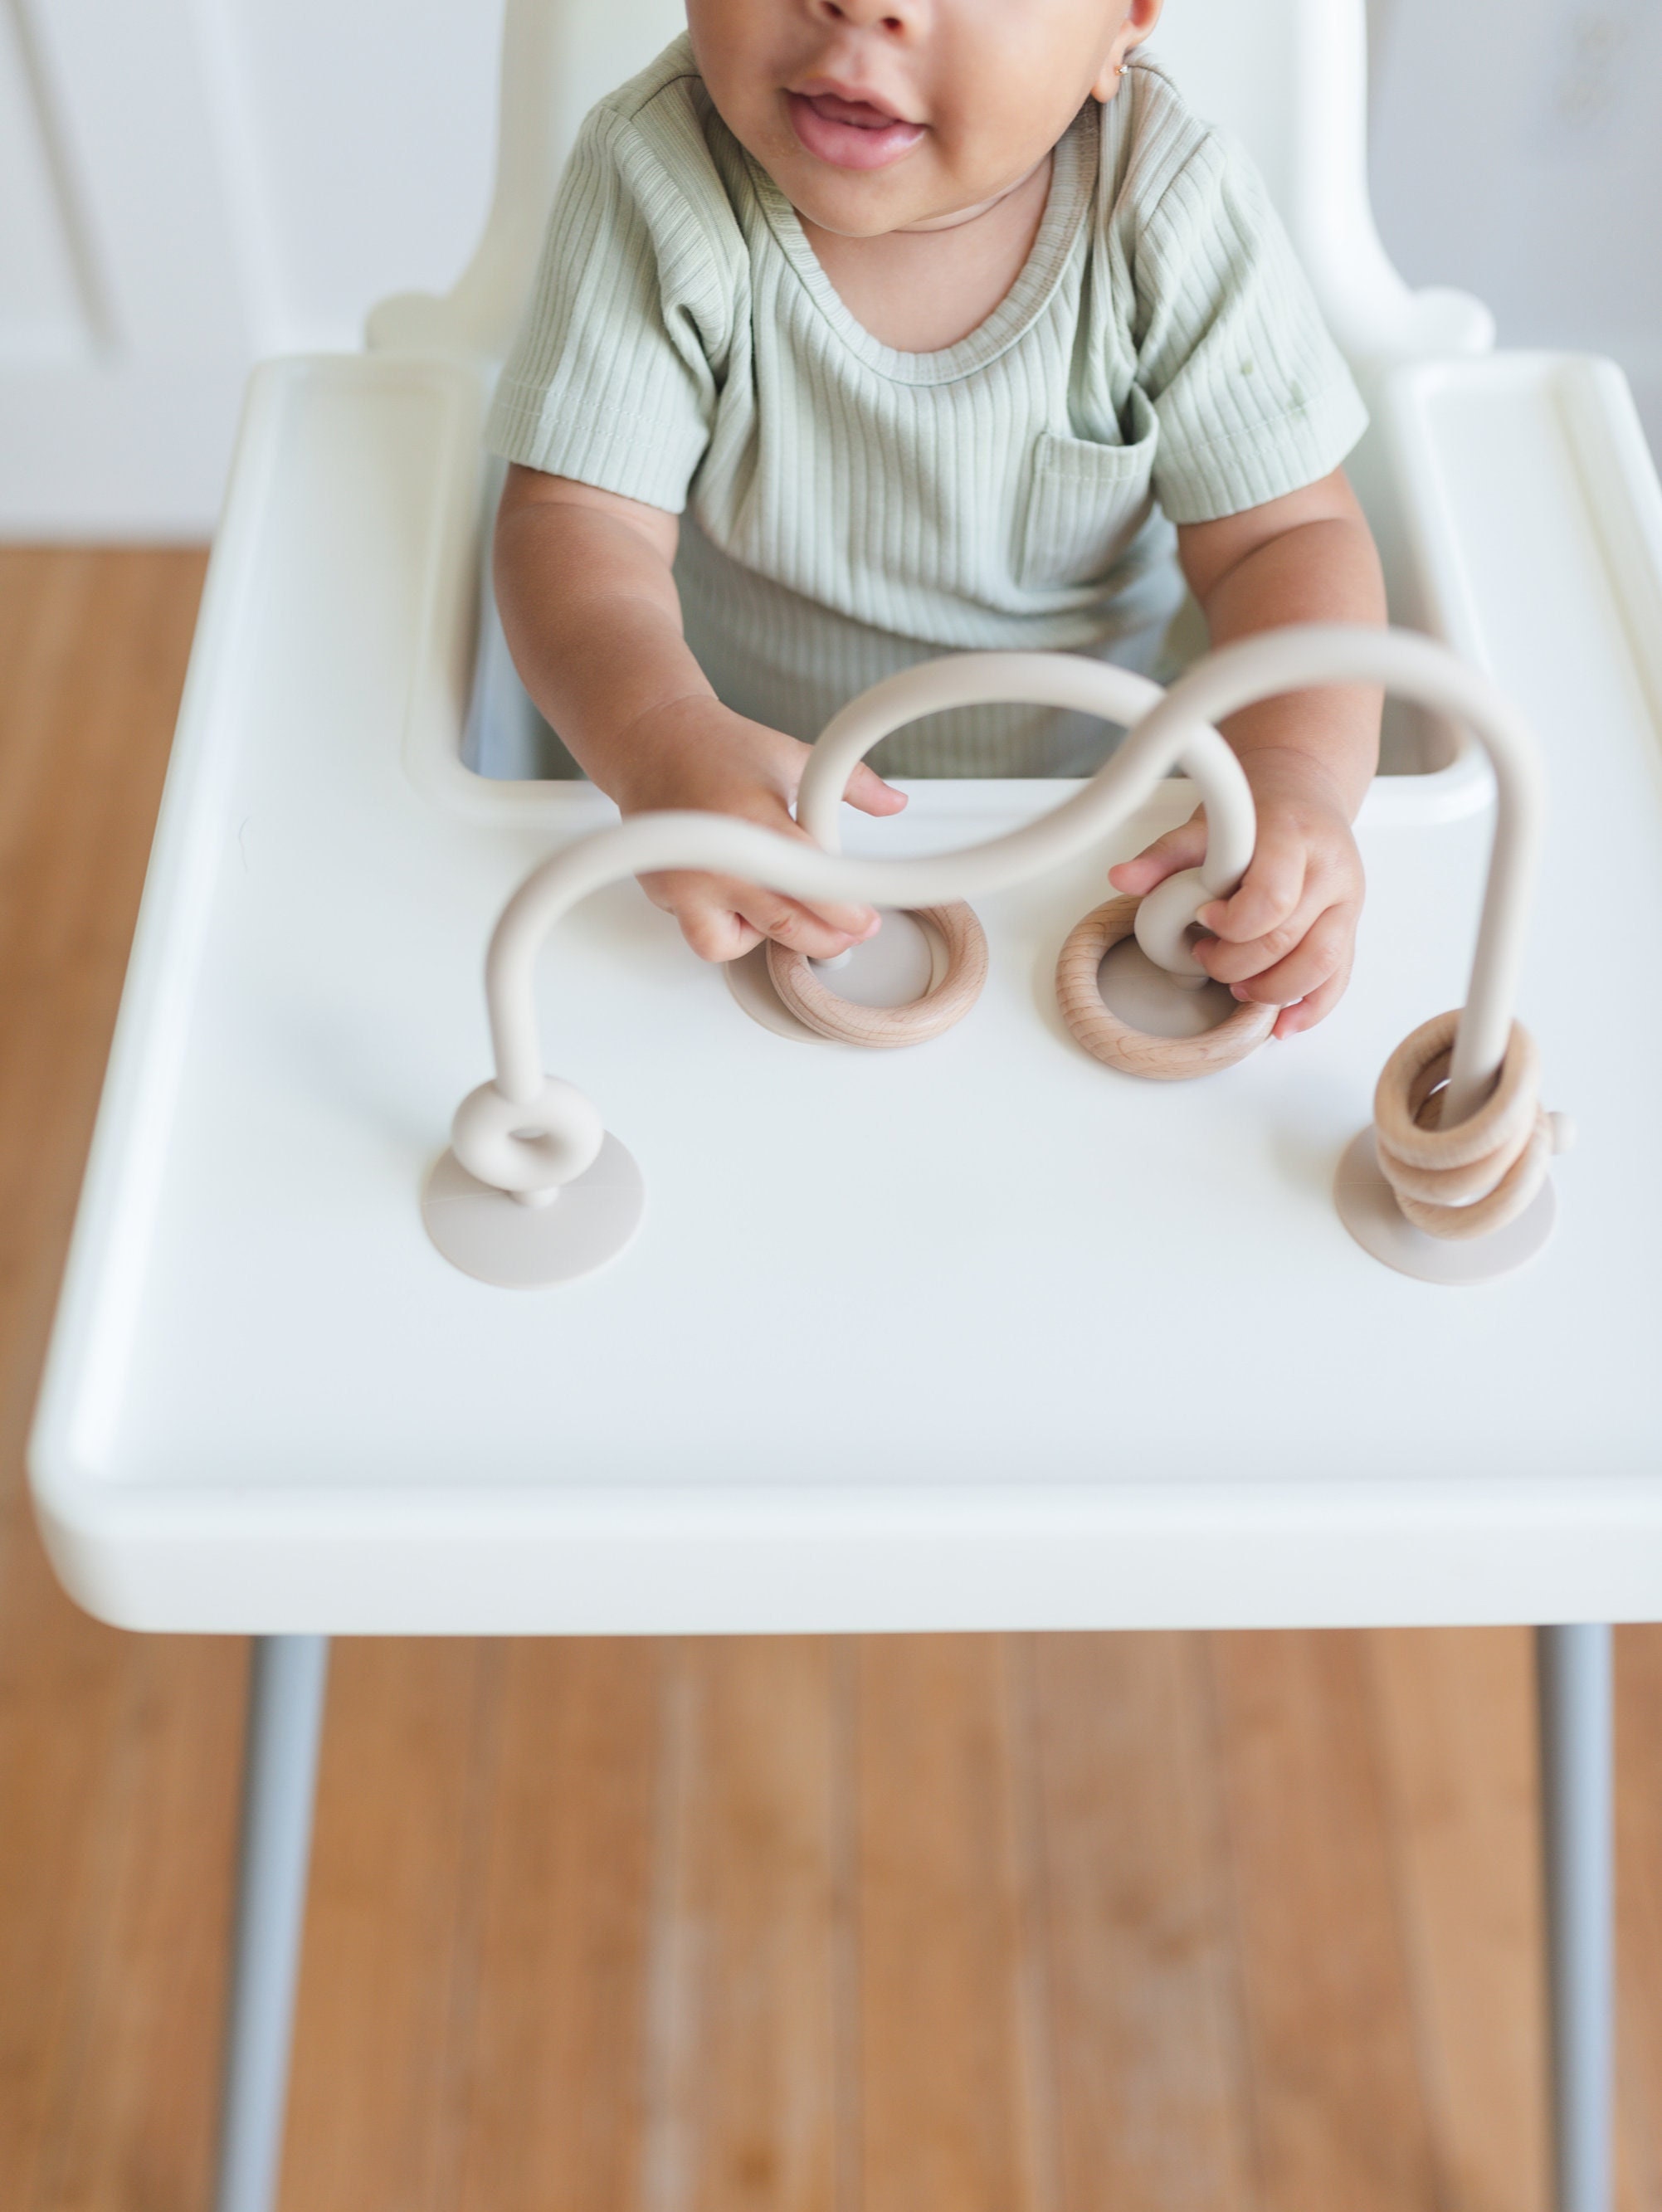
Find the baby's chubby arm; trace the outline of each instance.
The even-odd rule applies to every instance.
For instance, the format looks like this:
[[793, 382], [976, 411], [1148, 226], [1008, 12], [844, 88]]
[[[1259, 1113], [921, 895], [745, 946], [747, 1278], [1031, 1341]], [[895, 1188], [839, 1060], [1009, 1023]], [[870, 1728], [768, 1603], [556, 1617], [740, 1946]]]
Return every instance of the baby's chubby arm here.
[[[511, 466], [496, 518], [495, 584], [507, 641], [526, 688], [592, 780], [628, 814], [682, 808], [735, 815], [791, 836], [802, 836], [790, 813], [809, 747], [723, 708], [685, 643], [673, 568], [679, 526], [671, 513], [518, 465]], [[642, 879], [653, 902], [675, 915], [691, 947], [706, 960], [728, 961], [768, 936], [817, 958], [833, 956], [875, 931], [878, 918], [869, 908], [803, 902], [727, 878], [677, 871]], [[870, 814], [896, 813], [906, 800], [863, 764], [847, 791], [849, 801]]]
[[[1199, 921], [1215, 934], [1196, 945], [1196, 959], [1240, 1000], [1283, 1006], [1273, 1033], [1283, 1038], [1315, 1025], [1338, 1003], [1348, 981], [1364, 887], [1362, 869], [1350, 827], [1378, 763], [1380, 694], [1360, 688], [1311, 691], [1261, 703], [1230, 719], [1224, 732], [1243, 763], [1257, 803], [1257, 839], [1253, 862], [1233, 896], [1201, 908]], [[1384, 623], [1386, 607], [1378, 556], [1364, 517], [1342, 470], [1315, 484], [1227, 519], [1179, 528], [1179, 557], [1186, 577], [1207, 617], [1214, 647], [1266, 629], [1308, 622]], [[1204, 819], [1200, 814], [1110, 872], [1120, 891], [1141, 896], [1173, 872], [1198, 864], [1205, 848]]]

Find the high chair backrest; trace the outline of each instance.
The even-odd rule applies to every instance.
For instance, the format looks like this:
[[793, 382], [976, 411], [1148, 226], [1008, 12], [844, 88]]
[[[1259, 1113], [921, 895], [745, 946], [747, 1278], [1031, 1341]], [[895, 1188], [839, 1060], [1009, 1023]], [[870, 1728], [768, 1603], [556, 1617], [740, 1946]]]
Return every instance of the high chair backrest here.
[[[1371, 222], [1366, 172], [1366, 0], [1171, 0], [1149, 51], [1166, 60], [1196, 110], [1239, 135], [1260, 164], [1338, 340], [1356, 357], [1398, 350], [1417, 326], [1416, 347], [1431, 338], [1459, 351], [1483, 343], [1482, 317], [1450, 295], [1422, 295], [1422, 316], [1389, 264]], [[433, 302], [391, 301], [370, 320], [373, 344], [435, 342], [498, 356], [510, 337], [528, 288], [553, 187], [582, 116], [597, 100], [648, 62], [685, 24], [680, 0], [507, 0], [496, 189], [484, 237], [469, 268], [441, 310]]]

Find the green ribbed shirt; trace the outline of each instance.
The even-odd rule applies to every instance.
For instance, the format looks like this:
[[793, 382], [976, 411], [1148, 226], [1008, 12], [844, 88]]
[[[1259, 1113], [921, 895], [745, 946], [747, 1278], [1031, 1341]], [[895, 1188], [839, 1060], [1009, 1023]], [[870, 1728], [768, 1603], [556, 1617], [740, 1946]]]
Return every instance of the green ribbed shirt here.
[[[716, 115], [685, 37], [588, 115], [557, 191], [534, 291], [498, 387], [486, 435], [501, 455], [683, 515], [676, 573], [690, 645], [721, 699], [739, 711], [809, 740], [849, 697], [884, 674], [950, 649], [1042, 647], [1093, 652], [1162, 675], [1182, 595], [1171, 526], [1238, 513], [1315, 482], [1340, 464], [1367, 417], [1257, 172], [1236, 141], [1193, 116], [1158, 63], [1140, 55], [1111, 103], [1087, 102], [1055, 149], [1048, 204], [1024, 270], [995, 313], [958, 344], [922, 355], [888, 348], [857, 323], [820, 267], [792, 206]], [[1080, 773], [1102, 757], [1103, 732], [1046, 709], [979, 708], [934, 717], [886, 741], [877, 763], [892, 774], [1023, 775]]]

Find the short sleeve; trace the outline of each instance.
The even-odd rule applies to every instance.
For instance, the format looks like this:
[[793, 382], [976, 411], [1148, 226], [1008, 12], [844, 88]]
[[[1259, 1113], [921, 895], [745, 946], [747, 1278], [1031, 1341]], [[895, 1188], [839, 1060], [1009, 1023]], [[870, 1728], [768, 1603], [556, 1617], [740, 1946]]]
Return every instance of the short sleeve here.
[[1345, 362], [1323, 324], [1313, 295], [1254, 164], [1227, 136], [1208, 130], [1167, 184], [1141, 229], [1135, 249], [1137, 380], [1160, 421], [1153, 480], [1161, 507], [1176, 524], [1208, 521], [1264, 503], [1319, 480], [1338, 466], [1367, 427], [1367, 415]]
[[[726, 324], [731, 320], [731, 286], [724, 286], [709, 222], [630, 119], [600, 107], [587, 118], [557, 192], [533, 292], [498, 386], [484, 434], [490, 447], [507, 459], [679, 514], [710, 434]], [[694, 131], [689, 160], [710, 160]]]

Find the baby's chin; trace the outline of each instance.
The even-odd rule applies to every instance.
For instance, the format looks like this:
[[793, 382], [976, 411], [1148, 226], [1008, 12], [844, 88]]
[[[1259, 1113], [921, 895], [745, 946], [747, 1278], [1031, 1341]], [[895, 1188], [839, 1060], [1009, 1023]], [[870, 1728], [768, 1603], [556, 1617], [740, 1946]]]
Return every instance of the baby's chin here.
[[977, 204], [931, 173], [926, 162], [907, 175], [904, 164], [877, 172], [849, 173], [799, 155], [765, 163], [774, 181], [805, 222], [834, 235], [862, 239], [951, 222], [960, 211]]

